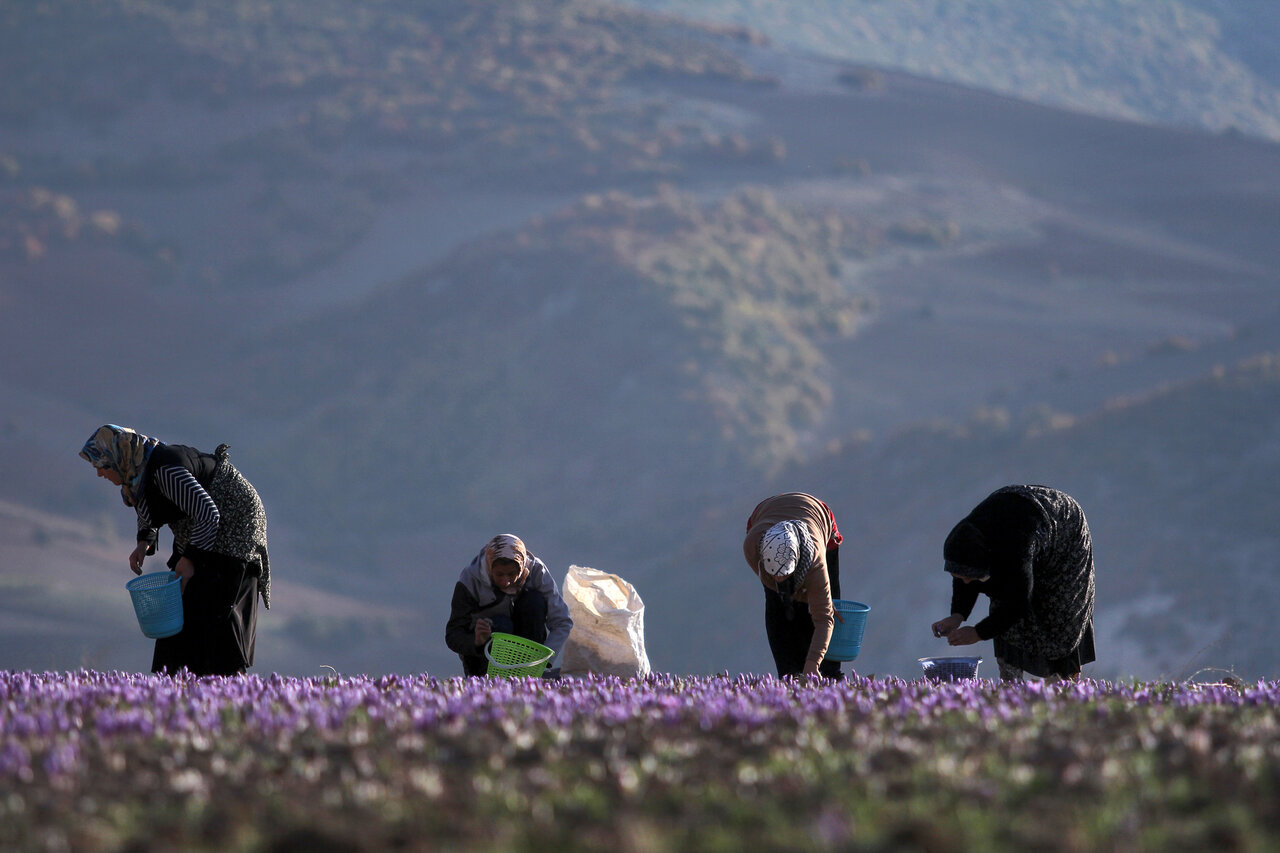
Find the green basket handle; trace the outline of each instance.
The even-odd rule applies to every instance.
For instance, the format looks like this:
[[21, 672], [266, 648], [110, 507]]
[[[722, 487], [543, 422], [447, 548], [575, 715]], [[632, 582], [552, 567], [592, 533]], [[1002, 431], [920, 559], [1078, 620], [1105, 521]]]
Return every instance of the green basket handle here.
[[491, 639], [485, 644], [484, 653], [490, 664], [499, 669], [509, 670], [520, 669], [537, 666], [547, 662], [556, 654], [552, 651], [544, 657], [540, 659], [517, 664], [504, 664], [493, 659], [490, 653], [493, 640]]

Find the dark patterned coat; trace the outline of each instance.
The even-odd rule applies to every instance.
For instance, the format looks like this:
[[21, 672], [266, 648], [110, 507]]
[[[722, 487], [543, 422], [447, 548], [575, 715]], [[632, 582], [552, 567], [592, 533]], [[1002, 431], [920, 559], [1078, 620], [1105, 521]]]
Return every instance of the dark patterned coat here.
[[136, 506], [139, 520], [138, 541], [148, 543], [148, 553], [154, 553], [160, 525], [168, 525], [173, 533], [173, 552], [167, 564], [173, 568], [181, 557], [190, 558], [196, 570], [182, 593], [184, 626], [177, 635], [156, 640], [151, 671], [176, 672], [184, 667], [197, 675], [230, 675], [242, 672], [255, 661], [257, 601], [260, 594], [268, 608], [270, 603], [265, 511], [255, 489], [230, 462], [225, 444], [212, 455], [181, 445], [160, 445], [153, 451], [145, 472], [143, 497]]
[[1078, 673], [1080, 665], [1093, 661], [1093, 612], [1095, 593], [1093, 549], [1088, 524], [1079, 503], [1063, 492], [1039, 485], [1012, 485], [1001, 488], [977, 505], [952, 531], [943, 547], [948, 570], [961, 574], [987, 574], [987, 580], [965, 583], [957, 577], [953, 582], [952, 612], [968, 618], [980, 592], [990, 597], [990, 614], [974, 626], [980, 638], [993, 640], [997, 658], [1039, 676]]

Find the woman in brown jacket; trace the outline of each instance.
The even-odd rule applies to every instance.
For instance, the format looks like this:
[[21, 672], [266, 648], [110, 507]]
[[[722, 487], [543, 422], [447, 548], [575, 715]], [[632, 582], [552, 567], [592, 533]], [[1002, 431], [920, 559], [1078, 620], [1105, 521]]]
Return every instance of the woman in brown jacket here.
[[766, 632], [779, 676], [819, 674], [831, 678], [842, 678], [839, 661], [824, 660], [836, 617], [832, 601], [840, 597], [838, 549], [842, 539], [831, 511], [818, 497], [796, 492], [774, 495], [758, 504], [749, 517], [743, 549], [746, 560], [764, 586]]

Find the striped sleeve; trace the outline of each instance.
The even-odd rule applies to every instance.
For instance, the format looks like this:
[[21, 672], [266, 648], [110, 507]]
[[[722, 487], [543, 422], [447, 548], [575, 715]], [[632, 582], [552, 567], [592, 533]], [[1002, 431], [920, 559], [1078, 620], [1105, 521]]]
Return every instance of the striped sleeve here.
[[136, 541], [148, 543], [147, 555], [151, 555], [155, 553], [158, 540], [158, 531], [151, 522], [148, 505], [144, 494], [138, 496], [135, 506], [138, 521]]
[[188, 545], [205, 550], [210, 549], [216, 540], [220, 519], [220, 514], [215, 502], [190, 471], [180, 466], [162, 466], [155, 472], [155, 482], [161, 492], [190, 518], [192, 523]]

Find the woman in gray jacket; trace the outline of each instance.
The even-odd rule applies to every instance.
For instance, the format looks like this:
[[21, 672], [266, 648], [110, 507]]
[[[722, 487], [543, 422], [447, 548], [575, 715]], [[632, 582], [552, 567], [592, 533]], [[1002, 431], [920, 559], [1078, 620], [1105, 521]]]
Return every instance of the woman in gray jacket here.
[[561, 652], [572, 628], [572, 618], [555, 582], [545, 564], [528, 550], [519, 538], [510, 534], [500, 534], [489, 541], [461, 574], [454, 590], [445, 638], [447, 646], [459, 655], [466, 676], [486, 675], [488, 662], [483, 652], [493, 632], [509, 633], [546, 645], [557, 653], [548, 664], [544, 677], [559, 676]]

